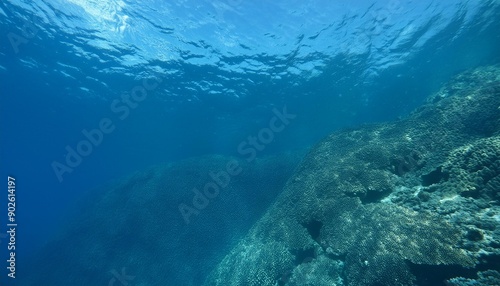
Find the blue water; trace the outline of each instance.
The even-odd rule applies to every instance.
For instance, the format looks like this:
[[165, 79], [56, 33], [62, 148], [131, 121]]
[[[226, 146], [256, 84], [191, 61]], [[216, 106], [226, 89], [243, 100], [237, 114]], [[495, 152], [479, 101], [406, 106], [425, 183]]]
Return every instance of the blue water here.
[[[342, 3], [331, 1], [246, 1], [240, 0], [198, 1], [103, 1], [91, 0], [16, 1], [9, 0], [0, 2], [0, 129], [0, 173], [4, 182], [9, 174], [17, 180], [17, 253], [20, 267], [59, 230], [74, 202], [92, 188], [155, 164], [206, 154], [216, 153], [239, 156], [238, 144], [267, 125], [275, 109], [286, 109], [298, 117], [258, 155], [307, 148], [333, 131], [366, 123], [393, 120], [403, 117], [421, 104], [426, 97], [454, 74], [480, 65], [497, 63], [500, 58], [500, 2], [480, 0], [413, 1], [409, 0], [369, 1], [361, 0]], [[86, 138], [82, 131], [98, 129], [103, 119], [113, 127], [72, 170], [58, 175], [53, 162], [65, 164], [68, 148], [75, 148]], [[4, 234], [7, 213], [7, 193], [1, 192], [1, 229]], [[6, 240], [0, 236], [1, 260], [7, 257]], [[133, 92], [140, 100], [123, 101]], [[2, 280], [6, 270], [2, 267]]]

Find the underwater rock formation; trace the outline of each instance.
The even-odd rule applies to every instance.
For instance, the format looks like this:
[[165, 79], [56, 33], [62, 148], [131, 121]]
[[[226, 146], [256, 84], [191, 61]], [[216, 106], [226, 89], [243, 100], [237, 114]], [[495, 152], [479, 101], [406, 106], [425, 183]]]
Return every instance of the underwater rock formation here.
[[[201, 285], [205, 277], [213, 267], [247, 231], [273, 201], [298, 163], [301, 155], [292, 153], [258, 158], [249, 163], [245, 160], [217, 155], [200, 157], [158, 166], [95, 190], [90, 193], [77, 209], [78, 214], [71, 218], [70, 225], [48, 244], [39, 255], [40, 259], [33, 263], [30, 271], [22, 285], [121, 285], [119, 278], [132, 285]], [[179, 211], [179, 204], [193, 206], [194, 188], [204, 193], [203, 186], [218, 184], [216, 174], [226, 170], [229, 162], [236, 163], [241, 172], [222, 183], [216, 196], [214, 190], [209, 190], [215, 196], [192, 216], [187, 225]]]
[[430, 98], [427, 103], [405, 119], [392, 123], [373, 125], [335, 133], [327, 137], [310, 151], [275, 202], [249, 232], [208, 276], [204, 285], [350, 285], [354, 286], [383, 285], [493, 285], [486, 281], [498, 281], [498, 269], [500, 254], [500, 68], [495, 66], [479, 68], [459, 75]]
[[460, 277], [458, 278], [454, 278], [448, 281], [447, 280], [447, 285], [450, 286], [476, 286], [480, 285], [484, 286], [488, 285], [489, 286], [493, 286], [500, 285], [500, 274], [498, 271], [492, 270], [486, 270], [488, 271], [480, 272], [478, 274], [478, 279], [468, 279]]

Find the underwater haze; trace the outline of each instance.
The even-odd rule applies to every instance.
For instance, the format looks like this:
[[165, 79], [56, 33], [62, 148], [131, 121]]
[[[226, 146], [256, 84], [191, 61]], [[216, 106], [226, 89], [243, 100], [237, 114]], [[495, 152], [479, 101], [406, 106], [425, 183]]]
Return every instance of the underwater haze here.
[[[207, 285], [224, 285], [212, 271], [239, 242], [273, 203], [296, 170], [307, 152], [331, 133], [375, 123], [401, 121], [459, 73], [482, 66], [499, 64], [500, 57], [500, 0], [396, 0], [316, 1], [182, 0], [164, 1], [103, 0], [7, 0], [0, 3], [0, 171], [4, 183], [0, 200], [0, 279], [1, 285], [71, 285], [134, 285], [200, 285], [211, 275]], [[135, 255], [134, 244], [146, 245], [164, 238], [175, 242], [151, 250], [151, 256]], [[15, 279], [10, 274], [9, 223], [15, 222]], [[158, 279], [142, 277], [152, 261], [176, 261], [176, 266], [161, 265], [170, 271], [150, 270]], [[99, 263], [75, 262], [82, 255], [77, 248], [100, 257]], [[8, 182], [15, 180], [15, 212], [8, 208], [9, 196]], [[283, 280], [242, 285], [296, 285]], [[127, 224], [135, 228], [129, 232], [110, 231]], [[240, 192], [224, 198], [225, 187]], [[161, 257], [186, 247], [177, 257]], [[161, 200], [165, 204], [148, 207], [146, 203]], [[117, 251], [100, 251], [102, 244]], [[91, 264], [103, 269], [81, 269]], [[126, 235], [130, 240], [112, 240]], [[161, 215], [162, 226], [154, 223]], [[75, 252], [68, 251], [73, 240]], [[214, 235], [205, 242], [207, 232]]]

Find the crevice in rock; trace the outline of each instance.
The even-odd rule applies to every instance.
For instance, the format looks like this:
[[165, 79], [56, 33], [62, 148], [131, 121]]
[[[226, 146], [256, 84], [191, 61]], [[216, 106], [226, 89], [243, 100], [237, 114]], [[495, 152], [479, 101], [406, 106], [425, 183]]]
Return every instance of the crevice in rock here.
[[388, 190], [371, 190], [366, 193], [366, 196], [360, 198], [362, 204], [378, 203], [383, 199], [392, 193], [390, 189]]
[[318, 241], [323, 223], [319, 221], [315, 220], [312, 220], [307, 223], [304, 223], [303, 225], [307, 230], [309, 234], [312, 238], [313, 240]]
[[411, 271], [416, 277], [416, 281], [415, 285], [422, 286], [446, 286], [446, 280], [457, 277], [472, 278], [477, 278], [477, 271], [474, 269], [467, 268], [456, 265], [427, 265], [408, 263]]
[[461, 277], [471, 279], [477, 279], [478, 277], [477, 273], [483, 271], [500, 269], [500, 255], [490, 255], [482, 258], [480, 263], [474, 268], [467, 268], [456, 265], [422, 265], [410, 263], [409, 264], [411, 271], [417, 278], [416, 285], [421, 286], [447, 286], [446, 281], [452, 278]]
[[426, 175], [422, 175], [422, 185], [424, 186], [428, 186], [439, 183], [443, 181], [445, 181], [449, 179], [449, 174], [442, 171], [442, 167], [440, 166]]

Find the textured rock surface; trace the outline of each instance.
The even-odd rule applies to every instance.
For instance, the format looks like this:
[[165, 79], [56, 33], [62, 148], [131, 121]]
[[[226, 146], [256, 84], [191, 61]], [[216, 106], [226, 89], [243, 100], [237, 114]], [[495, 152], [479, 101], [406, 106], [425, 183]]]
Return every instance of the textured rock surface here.
[[[407, 118], [398, 122], [348, 130], [330, 135], [311, 150], [275, 202], [244, 238], [210, 274], [204, 285], [445, 285], [444, 281], [464, 281], [478, 277], [476, 272], [497, 268], [500, 255], [499, 147], [500, 137], [500, 68], [486, 67], [460, 75], [430, 98], [427, 104], [420, 108]], [[477, 285], [473, 284], [449, 284], [454, 285]], [[481, 275], [478, 281], [485, 281]]]

